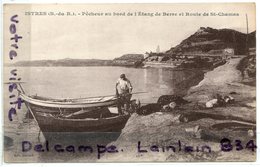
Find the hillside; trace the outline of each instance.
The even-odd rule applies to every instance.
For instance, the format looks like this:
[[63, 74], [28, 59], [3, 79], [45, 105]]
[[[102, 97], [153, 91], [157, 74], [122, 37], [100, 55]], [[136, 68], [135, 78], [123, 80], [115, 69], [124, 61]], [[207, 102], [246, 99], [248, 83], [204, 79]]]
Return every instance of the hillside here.
[[144, 59], [144, 55], [142, 54], [126, 54], [122, 56], [114, 59], [114, 61], [117, 60], [132, 61], [139, 61]]
[[201, 54], [205, 53], [210, 54], [218, 54], [223, 52], [221, 50], [228, 48], [232, 48], [234, 49], [234, 53], [235, 55], [239, 55], [246, 54], [246, 48], [249, 47], [255, 47], [256, 43], [256, 35], [255, 37], [256, 32], [255, 31], [253, 32], [248, 35], [248, 46], [246, 46], [246, 34], [230, 29], [214, 29], [209, 27], [205, 28], [206, 27], [201, 27], [198, 31], [184, 40], [178, 45], [177, 46], [172, 48], [165, 52], [165, 53], [173, 55], [172, 56], [176, 55], [180, 55], [191, 54], [191, 53], [196, 54]]
[[214, 68], [225, 63], [227, 59], [235, 55], [246, 55], [248, 52], [248, 48], [255, 48], [256, 44], [256, 31], [253, 32], [247, 35], [243, 33], [230, 29], [215, 29], [208, 27], [202, 27], [193, 34], [184, 40], [176, 46], [171, 48], [165, 52], [155, 53], [151, 52], [146, 54], [146, 58], [144, 62], [146, 68], [147, 67], [175, 67], [183, 69], [184, 68]]
[[118, 58], [116, 58], [113, 60], [113, 64], [120, 64], [126, 66], [131, 66], [138, 67], [143, 65], [142, 63], [144, 59], [144, 55], [142, 54], [126, 54]]

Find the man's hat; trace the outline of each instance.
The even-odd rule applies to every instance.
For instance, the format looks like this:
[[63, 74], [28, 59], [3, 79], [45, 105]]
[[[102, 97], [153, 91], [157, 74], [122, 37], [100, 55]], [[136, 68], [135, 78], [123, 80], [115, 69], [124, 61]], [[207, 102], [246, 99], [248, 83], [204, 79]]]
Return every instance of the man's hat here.
[[121, 74], [120, 77], [121, 78], [123, 79], [126, 78], [125, 74]]

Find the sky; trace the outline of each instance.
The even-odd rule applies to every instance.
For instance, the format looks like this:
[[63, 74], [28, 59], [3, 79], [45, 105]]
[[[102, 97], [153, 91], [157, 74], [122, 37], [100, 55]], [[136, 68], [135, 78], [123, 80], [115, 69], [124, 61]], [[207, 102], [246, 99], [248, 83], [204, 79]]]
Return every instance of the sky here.
[[[249, 27], [249, 32], [255, 31], [255, 7], [253, 3], [243, 4], [238, 4], [143, 4], [128, 4], [78, 5], [64, 5], [58, 4], [46, 5], [35, 5], [5, 6], [5, 13], [4, 28], [8, 30], [10, 24], [8, 19], [13, 13], [15, 7], [19, 17], [19, 22], [17, 25], [17, 32], [24, 37], [19, 42], [19, 52], [16, 60], [38, 60], [71, 58], [78, 59], [111, 59], [122, 56], [123, 54], [136, 53], [143, 53], [152, 51], [156, 51], [157, 46], [160, 46], [161, 51], [165, 51], [179, 44], [180, 42], [194, 33], [201, 27], [210, 27], [218, 29], [225, 28], [234, 29], [241, 32], [246, 33], [246, 14], [248, 15]], [[176, 13], [178, 16], [114, 16], [113, 12], [118, 13], [136, 13], [140, 12], [147, 13]], [[238, 13], [240, 16], [179, 16], [180, 12], [186, 14], [186, 12], [195, 14], [200, 13]], [[28, 12], [52, 12], [56, 13], [61, 12], [74, 12], [76, 16], [70, 16], [28, 15]], [[82, 16], [83, 12], [104, 13], [111, 13], [112, 16]], [[4, 33], [6, 42], [5, 49], [6, 54], [10, 49], [11, 41], [8, 40], [12, 34]]]

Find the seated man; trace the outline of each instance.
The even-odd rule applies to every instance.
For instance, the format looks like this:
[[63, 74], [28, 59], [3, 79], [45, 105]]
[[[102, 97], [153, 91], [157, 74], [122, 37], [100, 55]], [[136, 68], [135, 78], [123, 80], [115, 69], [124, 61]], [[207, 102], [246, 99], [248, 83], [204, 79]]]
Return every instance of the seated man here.
[[[122, 107], [124, 107], [125, 111], [130, 112], [128, 111], [130, 107], [130, 102], [132, 94], [132, 89], [133, 89], [131, 84], [129, 80], [126, 78], [125, 74], [121, 74], [119, 79], [117, 80], [116, 85], [116, 95], [118, 99], [118, 101], [117, 105], [119, 114], [121, 115], [123, 114]], [[126, 104], [126, 108], [125, 106]]]

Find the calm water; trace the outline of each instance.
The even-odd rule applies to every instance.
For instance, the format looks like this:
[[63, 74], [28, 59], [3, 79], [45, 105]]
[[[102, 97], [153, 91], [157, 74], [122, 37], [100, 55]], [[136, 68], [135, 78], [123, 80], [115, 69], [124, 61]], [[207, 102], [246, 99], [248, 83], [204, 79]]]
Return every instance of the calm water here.
[[[121, 73], [125, 73], [127, 77], [131, 82], [133, 86], [133, 92], [148, 92], [146, 93], [133, 95], [133, 99], [139, 98], [142, 104], [156, 102], [161, 95], [172, 94], [177, 94], [184, 95], [188, 89], [190, 87], [198, 83], [202, 79], [203, 75], [201, 71], [175, 71], [171, 69], [162, 69], [156, 68], [142, 69], [119, 67], [18, 67], [18, 75], [25, 82], [23, 85], [25, 92], [30, 95], [37, 95], [55, 98], [72, 98], [98, 96], [115, 94], [115, 84]], [[33, 161], [49, 159], [38, 155], [37, 154], [29, 155], [25, 158], [19, 154], [22, 140], [29, 140], [33, 142], [39, 142], [37, 138], [39, 129], [36, 123], [32, 120], [26, 117], [26, 112], [27, 110], [24, 105], [21, 110], [18, 110], [17, 114], [12, 122], [9, 121], [7, 115], [9, 108], [9, 101], [8, 85], [4, 85], [4, 119], [5, 123], [4, 127], [5, 135], [11, 139], [6, 140], [6, 157], [15, 156], [10, 159], [16, 158], [17, 161], [21, 160], [30, 159]], [[14, 68], [6, 68], [4, 72], [4, 81], [6, 82], [10, 76], [10, 70]], [[55, 158], [64, 160], [64, 156]], [[40, 139], [41, 142], [44, 139]]]

